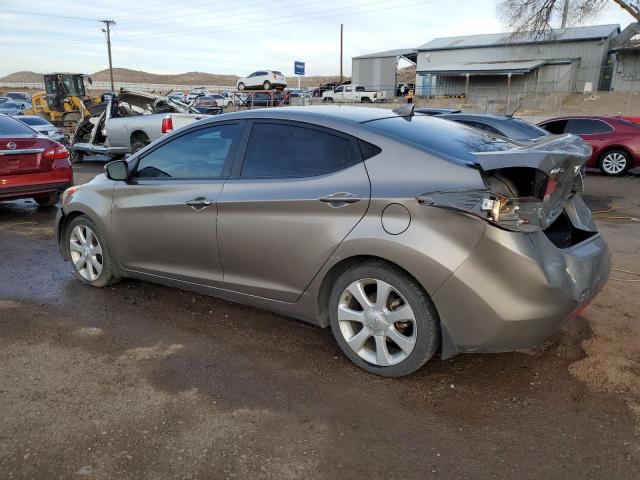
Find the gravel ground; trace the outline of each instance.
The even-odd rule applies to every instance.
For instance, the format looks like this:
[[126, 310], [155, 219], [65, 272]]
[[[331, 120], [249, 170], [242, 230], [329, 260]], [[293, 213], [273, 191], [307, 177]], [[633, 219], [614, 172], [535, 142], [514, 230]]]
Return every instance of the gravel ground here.
[[[633, 276], [618, 271], [585, 313], [535, 351], [487, 355], [463, 355], [444, 362], [435, 360], [407, 379], [384, 379], [366, 374], [349, 363], [339, 352], [329, 332], [256, 309], [130, 279], [107, 289], [86, 288], [73, 278], [71, 266], [62, 261], [53, 240], [53, 211], [40, 210], [30, 201], [0, 203], [0, 478], [179, 479], [226, 478], [363, 478], [640, 479], [639, 394], [640, 285]], [[598, 214], [598, 224], [613, 251], [615, 267], [640, 273], [640, 177], [612, 179], [590, 174], [586, 182], [586, 199]], [[88, 181], [103, 164], [87, 162], [76, 167], [76, 182]]]

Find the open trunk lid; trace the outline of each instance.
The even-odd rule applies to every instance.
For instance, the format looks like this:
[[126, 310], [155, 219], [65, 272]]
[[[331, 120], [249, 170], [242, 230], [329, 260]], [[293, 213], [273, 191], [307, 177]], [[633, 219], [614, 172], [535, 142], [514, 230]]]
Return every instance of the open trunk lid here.
[[474, 167], [480, 169], [486, 189], [426, 193], [420, 196], [419, 200], [430, 205], [459, 210], [482, 218], [509, 230], [528, 232], [543, 230], [553, 223], [563, 211], [565, 203], [570, 197], [582, 191], [582, 180], [581, 169], [591, 154], [591, 147], [579, 137], [569, 134], [560, 136], [544, 136], [531, 143], [506, 150], [474, 152]]

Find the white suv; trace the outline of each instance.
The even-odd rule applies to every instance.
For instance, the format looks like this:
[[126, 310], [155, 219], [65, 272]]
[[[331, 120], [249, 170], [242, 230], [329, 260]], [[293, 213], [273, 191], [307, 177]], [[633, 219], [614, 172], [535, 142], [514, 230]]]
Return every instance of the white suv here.
[[259, 89], [270, 90], [274, 88], [277, 89], [283, 89], [287, 87], [287, 81], [285, 76], [279, 71], [257, 71], [244, 78], [241, 78], [237, 81], [236, 86], [238, 90], [251, 89]]

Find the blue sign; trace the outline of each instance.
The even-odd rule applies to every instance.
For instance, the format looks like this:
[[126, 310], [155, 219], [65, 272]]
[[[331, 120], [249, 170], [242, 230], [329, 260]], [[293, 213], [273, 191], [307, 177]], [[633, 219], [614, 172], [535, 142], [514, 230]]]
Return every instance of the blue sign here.
[[294, 71], [295, 75], [305, 75], [305, 62], [295, 61], [294, 64]]

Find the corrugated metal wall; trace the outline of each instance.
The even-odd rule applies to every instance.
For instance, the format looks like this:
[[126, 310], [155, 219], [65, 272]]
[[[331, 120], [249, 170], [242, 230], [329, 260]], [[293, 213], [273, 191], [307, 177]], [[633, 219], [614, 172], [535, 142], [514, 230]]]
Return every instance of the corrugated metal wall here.
[[640, 91], [640, 52], [634, 51], [621, 51], [617, 53], [617, 62], [613, 77], [613, 91], [630, 91], [635, 92]]
[[560, 42], [549, 44], [520, 45], [446, 50], [426, 51], [418, 52], [417, 71], [427, 70], [431, 67], [454, 63], [491, 62], [527, 60], [554, 60], [579, 59], [578, 70], [578, 75], [575, 81], [577, 89], [582, 89], [585, 82], [592, 82], [595, 89], [599, 84], [601, 66], [606, 60], [609, 47], [609, 41], [597, 41]]
[[396, 57], [388, 57], [384, 58], [368, 58], [362, 59], [352, 58], [352, 83], [386, 91], [391, 96], [395, 95], [396, 76], [397, 64]]

